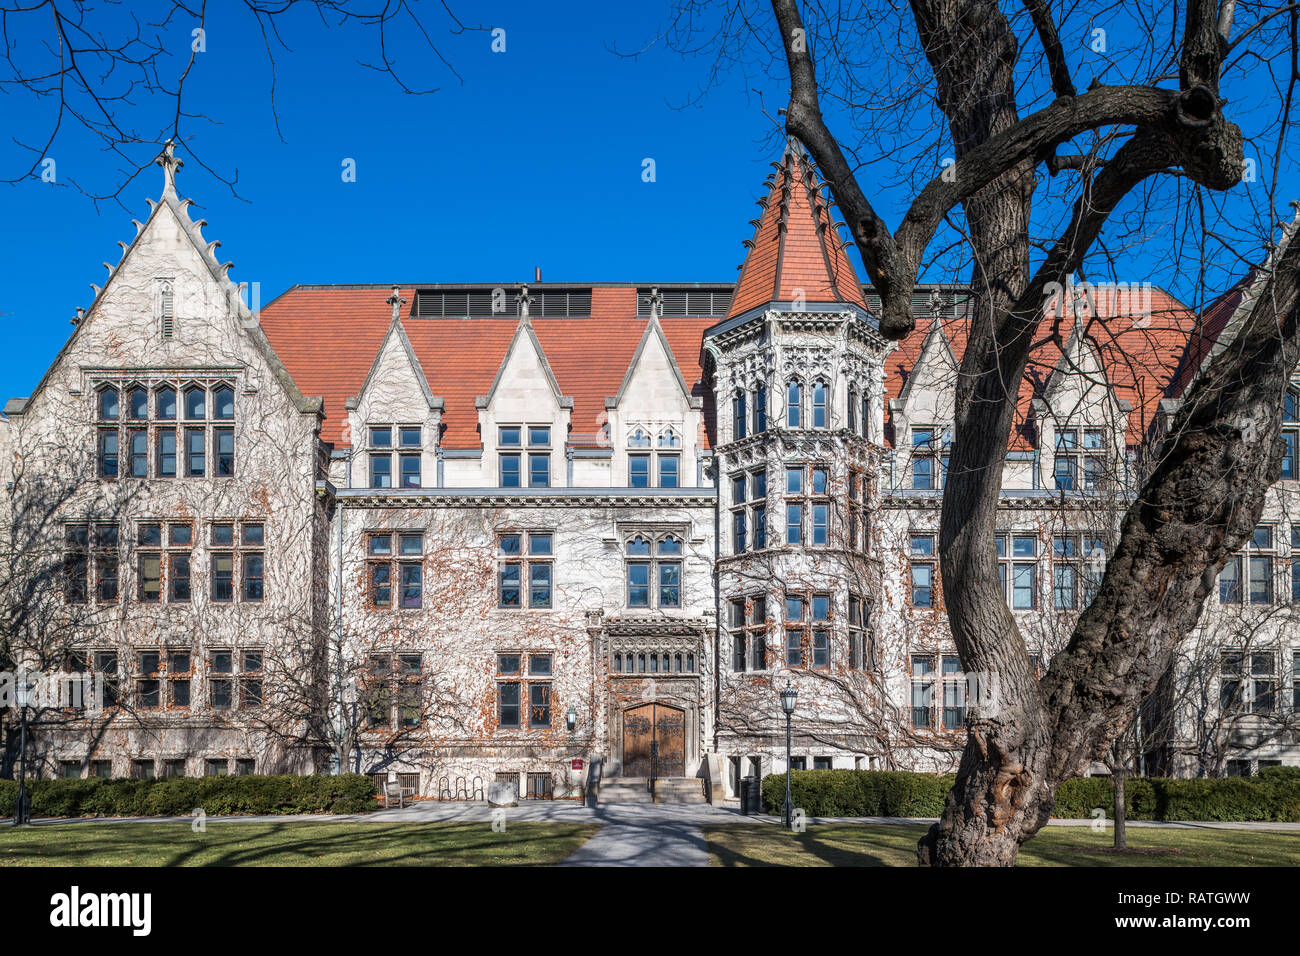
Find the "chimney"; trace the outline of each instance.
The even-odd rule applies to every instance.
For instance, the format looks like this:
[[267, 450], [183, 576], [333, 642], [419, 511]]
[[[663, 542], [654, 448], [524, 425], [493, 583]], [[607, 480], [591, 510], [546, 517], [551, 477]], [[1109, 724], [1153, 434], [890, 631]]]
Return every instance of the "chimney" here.
[[540, 266], [535, 266], [535, 283], [542, 283], [542, 272]]

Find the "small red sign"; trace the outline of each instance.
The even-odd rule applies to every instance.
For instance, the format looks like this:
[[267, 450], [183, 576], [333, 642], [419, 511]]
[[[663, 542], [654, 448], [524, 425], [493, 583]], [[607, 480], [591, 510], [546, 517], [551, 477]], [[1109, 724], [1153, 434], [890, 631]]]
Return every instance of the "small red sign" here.
[[579, 771], [583, 769], [584, 763], [583, 759], [574, 759], [572, 762], [572, 770]]

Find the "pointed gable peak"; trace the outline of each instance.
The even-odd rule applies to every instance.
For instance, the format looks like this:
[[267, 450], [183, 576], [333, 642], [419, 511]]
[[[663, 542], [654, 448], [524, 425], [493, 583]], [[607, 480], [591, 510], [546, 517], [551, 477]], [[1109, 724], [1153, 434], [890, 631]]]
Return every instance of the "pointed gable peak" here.
[[631, 385], [651, 343], [656, 342], [661, 355], [683, 396], [693, 408], [703, 407], [703, 399], [693, 395], [677, 361], [670, 343], [659, 320], [659, 310], [662, 306], [663, 298], [657, 287], [652, 289], [648, 297], [650, 304], [650, 314], [638, 345], [629, 363], [617, 395], [606, 398], [606, 408], [618, 407]]
[[765, 180], [769, 191], [758, 201], [763, 211], [755, 223], [755, 235], [744, 243], [748, 250], [735, 290], [729, 318], [771, 302], [843, 302], [865, 307], [858, 277], [839, 238], [838, 225], [832, 217], [832, 207], [812, 159], [798, 141], [791, 139], [781, 161], [773, 164], [776, 171]]
[[414, 378], [430, 409], [443, 410], [444, 400], [434, 395], [429, 385], [427, 377], [411, 343], [400, 315], [400, 305], [408, 300], [401, 296], [399, 288], [394, 287], [392, 294], [384, 301], [392, 307], [393, 313], [388, 329], [375, 354], [368, 373], [356, 395], [345, 400], [345, 406], [350, 409], [358, 407], [361, 397], [368, 394], [373, 383], [377, 382], [383, 371], [385, 353], [392, 346], [400, 350], [410, 367]]
[[919, 387], [931, 387], [935, 379], [949, 383], [959, 364], [952, 342], [937, 310], [923, 339], [915, 360], [900, 389], [897, 401], [907, 404], [914, 390]]
[[476, 397], [476, 407], [480, 409], [488, 408], [505, 380], [509, 367], [518, 355], [518, 350], [527, 343], [559, 407], [572, 409], [573, 398], [563, 394], [548, 358], [526, 311], [526, 302], [531, 301], [526, 284], [517, 298], [521, 307], [521, 314], [513, 336], [504, 354], [488, 394]]

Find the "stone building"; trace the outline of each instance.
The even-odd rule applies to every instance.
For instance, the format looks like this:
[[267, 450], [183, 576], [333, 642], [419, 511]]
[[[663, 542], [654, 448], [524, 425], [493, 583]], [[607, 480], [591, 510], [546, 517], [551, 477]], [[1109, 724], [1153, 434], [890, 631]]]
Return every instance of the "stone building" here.
[[[877, 334], [872, 290], [855, 275], [815, 168], [796, 151], [775, 164], [737, 281], [712, 284], [551, 283], [295, 286], [255, 312], [174, 189], [178, 159], [163, 155], [164, 191], [32, 396], [9, 401], [0, 433], [7, 476], [8, 551], [50, 557], [55, 602], [24, 660], [35, 670], [93, 675], [98, 696], [88, 709], [58, 706], [36, 744], [43, 774], [141, 775], [354, 770], [396, 779], [425, 797], [471, 798], [504, 781], [526, 796], [573, 796], [592, 782], [668, 778], [718, 800], [734, 796], [740, 776], [784, 769], [785, 725], [776, 694], [796, 686], [795, 766], [951, 770], [961, 749], [969, 684], [946, 631], [936, 545], [956, 370], [970, 316], [960, 285], [927, 286], [917, 294], [918, 331], [897, 345]], [[1037, 349], [1019, 393], [1019, 417], [1005, 463], [998, 551], [1004, 588], [1038, 666], [1046, 666], [1096, 582], [1147, 450], [1259, 281], [1250, 277], [1200, 315], [1152, 286], [1066, 289], [1050, 307], [1059, 343]], [[1295, 424], [1281, 480], [1256, 541], [1229, 566], [1203, 626], [1150, 710], [1139, 755], [1171, 773], [1250, 772], [1273, 761], [1300, 763], [1293, 716], [1300, 703], [1300, 645], [1289, 612], [1300, 585], [1286, 503], [1294, 488]], [[31, 526], [33, 497], [50, 517]]]

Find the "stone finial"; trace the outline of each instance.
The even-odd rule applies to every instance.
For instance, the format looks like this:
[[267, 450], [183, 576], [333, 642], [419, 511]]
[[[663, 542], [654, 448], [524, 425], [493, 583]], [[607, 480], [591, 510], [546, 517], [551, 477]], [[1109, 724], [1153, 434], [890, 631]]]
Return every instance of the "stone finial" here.
[[657, 286], [651, 288], [649, 295], [645, 297], [649, 306], [649, 313], [652, 320], [657, 321], [662, 317], [664, 297]]
[[399, 320], [401, 307], [407, 300], [403, 297], [401, 297], [399, 288], [394, 287], [391, 295], [384, 301], [391, 306], [392, 314], [392, 320], [395, 322]]
[[519, 293], [516, 296], [516, 301], [519, 307], [519, 315], [521, 319], [527, 319], [530, 314], [530, 307], [535, 298], [530, 294], [529, 285], [526, 283], [521, 285]]
[[1081, 321], [1089, 312], [1090, 300], [1089, 287], [1086, 283], [1082, 283], [1073, 287], [1072, 292], [1071, 310], [1072, 316], [1076, 321]]
[[177, 170], [184, 165], [183, 161], [174, 155], [174, 140], [168, 140], [159, 156], [155, 160], [155, 164], [162, 166], [164, 174], [164, 187], [163, 194], [176, 196], [175, 179]]

